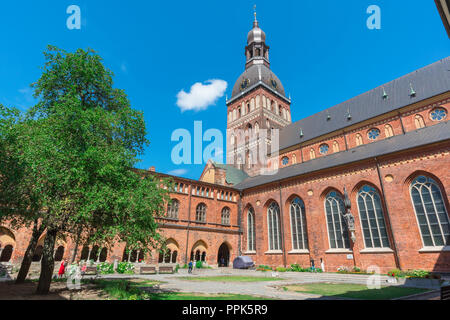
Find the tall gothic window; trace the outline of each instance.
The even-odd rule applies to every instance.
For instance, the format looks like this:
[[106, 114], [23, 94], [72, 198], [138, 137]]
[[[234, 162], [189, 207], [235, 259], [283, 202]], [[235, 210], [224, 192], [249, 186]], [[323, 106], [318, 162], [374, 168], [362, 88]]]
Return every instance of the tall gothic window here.
[[357, 133], [359, 134], [357, 134], [355, 140], [356, 138], [356, 145], [359, 146], [363, 144], [363, 142], [361, 134]]
[[293, 250], [297, 250], [308, 249], [307, 236], [306, 224], [305, 209], [304, 202], [300, 198], [296, 197], [291, 203], [290, 207], [291, 229], [292, 238]]
[[330, 246], [331, 249], [346, 249], [350, 248], [348, 230], [347, 226], [342, 216], [345, 212], [345, 207], [344, 202], [341, 196], [337, 192], [333, 191], [326, 196], [325, 202], [325, 206], [327, 222], [329, 238]]
[[230, 210], [228, 207], [224, 207], [221, 214], [221, 221], [223, 225], [230, 225]]
[[337, 141], [334, 141], [333, 144], [333, 152], [336, 153], [340, 151], [339, 145]]
[[389, 248], [389, 243], [384, 216], [381, 204], [381, 199], [377, 191], [372, 186], [365, 185], [359, 190], [357, 198], [359, 211], [363, 232], [365, 244], [366, 248]]
[[254, 210], [252, 207], [248, 210], [247, 219], [247, 251], [251, 252], [256, 250], [255, 240], [256, 236], [255, 229], [255, 215]]
[[310, 158], [311, 160], [316, 158], [316, 154], [314, 149], [311, 149], [310, 152]]
[[179, 205], [179, 201], [175, 199], [173, 199], [169, 202], [167, 210], [167, 217], [171, 219], [178, 219]]
[[198, 205], [196, 209], [196, 221], [201, 222], [206, 222], [206, 205], [203, 203], [202, 203]]
[[281, 250], [281, 241], [280, 218], [280, 208], [276, 202], [272, 202], [268, 208], [268, 224], [269, 246], [269, 251], [276, 251]]
[[411, 183], [410, 190], [412, 200], [424, 245], [424, 246], [429, 247], [445, 246], [450, 244], [450, 239], [449, 220], [448, 213], [446, 209], [440, 187], [433, 179], [423, 176], [419, 176]]

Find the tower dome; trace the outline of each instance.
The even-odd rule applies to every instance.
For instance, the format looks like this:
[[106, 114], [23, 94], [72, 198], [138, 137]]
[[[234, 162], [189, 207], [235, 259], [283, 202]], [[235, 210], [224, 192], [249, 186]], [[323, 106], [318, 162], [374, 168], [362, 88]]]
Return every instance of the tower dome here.
[[247, 45], [249, 45], [253, 43], [258, 43], [265, 42], [266, 38], [266, 34], [265, 33], [259, 26], [258, 22], [255, 16], [255, 20], [253, 24], [253, 28], [248, 34], [247, 41]]

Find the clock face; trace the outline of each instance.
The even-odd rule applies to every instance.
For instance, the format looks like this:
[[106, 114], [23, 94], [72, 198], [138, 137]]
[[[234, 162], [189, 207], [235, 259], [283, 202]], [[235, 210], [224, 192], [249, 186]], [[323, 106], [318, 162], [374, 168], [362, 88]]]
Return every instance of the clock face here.
[[277, 82], [273, 79], [270, 80], [272, 87], [276, 89], [277, 87]]
[[249, 86], [250, 82], [250, 80], [248, 79], [243, 79], [243, 80], [240, 87], [241, 89], [241, 91], [245, 89]]

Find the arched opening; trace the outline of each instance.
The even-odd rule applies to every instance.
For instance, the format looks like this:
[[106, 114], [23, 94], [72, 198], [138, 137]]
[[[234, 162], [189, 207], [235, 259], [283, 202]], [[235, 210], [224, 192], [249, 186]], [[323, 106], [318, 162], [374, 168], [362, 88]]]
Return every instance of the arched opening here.
[[201, 260], [202, 262], [206, 262], [206, 252], [203, 252], [201, 256]]
[[84, 246], [82, 250], [80, 260], [86, 261], [87, 259], [88, 261], [89, 255], [89, 247], [85, 246]]
[[99, 252], [99, 248], [97, 245], [93, 247], [89, 257], [89, 260], [94, 260], [92, 261], [96, 262], [98, 257]]
[[172, 254], [172, 261], [170, 262], [175, 263], [177, 262], [177, 258], [178, 252], [176, 251], [175, 250]]
[[218, 253], [218, 266], [221, 267], [227, 267], [229, 266], [230, 254], [229, 248], [227, 244], [225, 243], [223, 243], [220, 247]]
[[12, 245], [8, 245], [1, 251], [0, 262], [9, 262], [12, 256], [13, 251], [13, 247]]
[[200, 250], [197, 250], [195, 254], [195, 261], [199, 261], [200, 259]]
[[99, 260], [99, 262], [105, 262], [107, 258], [107, 248], [103, 248], [100, 253]]
[[57, 262], [62, 261], [64, 254], [65, 249], [64, 248], [63, 246], [59, 246], [56, 251], [55, 254], [54, 260]]

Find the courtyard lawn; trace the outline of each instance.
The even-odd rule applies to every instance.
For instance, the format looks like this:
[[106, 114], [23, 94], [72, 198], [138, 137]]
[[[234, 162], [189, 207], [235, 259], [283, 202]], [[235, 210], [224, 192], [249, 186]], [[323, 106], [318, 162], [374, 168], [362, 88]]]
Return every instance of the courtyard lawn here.
[[98, 288], [102, 290], [113, 300], [268, 300], [264, 298], [249, 295], [229, 294], [212, 294], [190, 293], [176, 292], [159, 290], [153, 287], [163, 283], [158, 281], [125, 280], [95, 280], [94, 283]]
[[313, 283], [309, 284], [291, 285], [283, 287], [284, 290], [302, 293], [309, 293], [323, 296], [369, 300], [387, 300], [430, 291], [429, 289], [410, 288], [406, 287], [390, 286], [381, 287], [381, 289], [368, 289], [367, 286], [358, 284], [347, 284], [325, 283]]
[[216, 282], [254, 282], [273, 281], [277, 281], [284, 280], [286, 279], [271, 277], [265, 277], [243, 276], [220, 276], [202, 277], [198, 277], [192, 276], [194, 277], [181, 277], [177, 279], [193, 281]]

